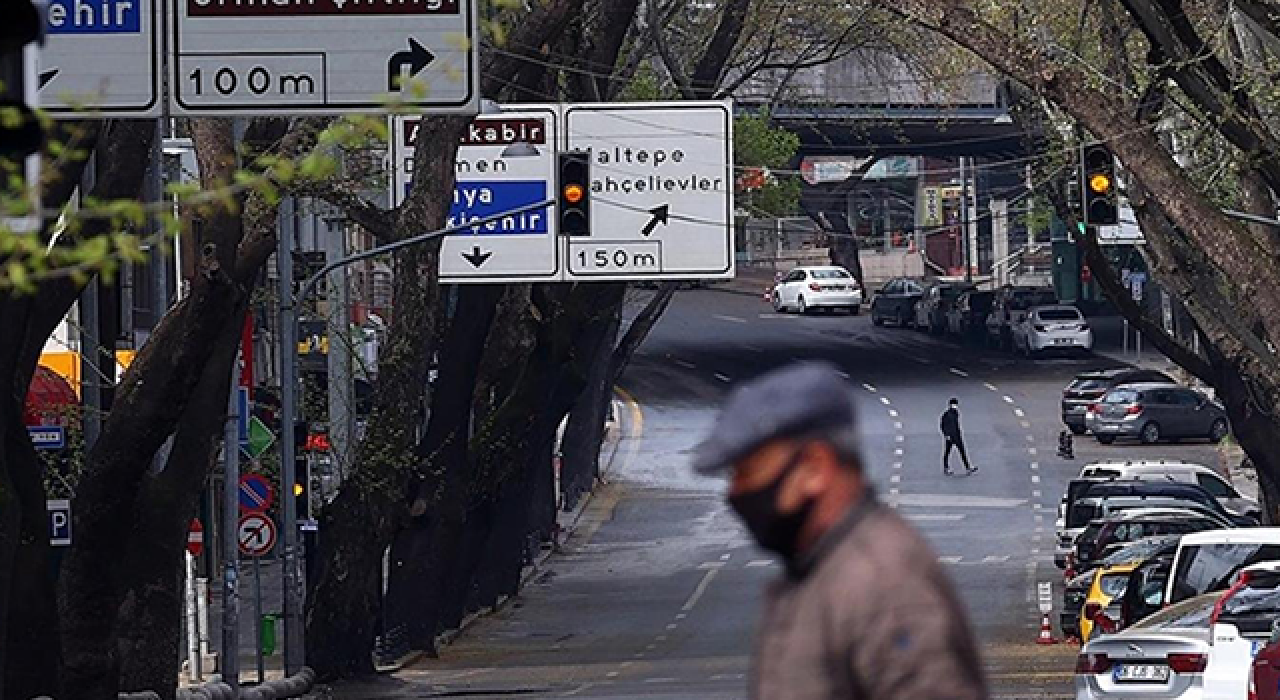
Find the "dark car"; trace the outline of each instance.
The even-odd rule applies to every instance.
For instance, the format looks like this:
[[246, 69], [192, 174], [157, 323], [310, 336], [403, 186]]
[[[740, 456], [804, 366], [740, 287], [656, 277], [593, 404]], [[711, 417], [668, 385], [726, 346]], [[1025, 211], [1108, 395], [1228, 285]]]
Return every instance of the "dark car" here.
[[1030, 309], [1037, 306], [1057, 305], [1058, 301], [1057, 294], [1052, 287], [1020, 286], [1008, 285], [999, 289], [994, 296], [991, 310], [985, 321], [988, 344], [1000, 348], [1013, 349], [1012, 326], [1022, 321]]
[[874, 325], [883, 325], [886, 321], [895, 323], [902, 328], [915, 322], [915, 306], [923, 295], [923, 288], [920, 282], [912, 278], [900, 277], [891, 279], [877, 292], [871, 306], [871, 318]]
[[1110, 555], [1125, 544], [1147, 537], [1162, 535], [1176, 535], [1221, 528], [1220, 520], [1190, 511], [1177, 511], [1170, 509], [1157, 512], [1153, 509], [1148, 512], [1125, 512], [1092, 522], [1077, 539], [1076, 561], [1078, 566], [1089, 566], [1097, 559]]
[[1153, 370], [1130, 368], [1115, 368], [1085, 372], [1077, 375], [1063, 391], [1061, 403], [1061, 415], [1064, 423], [1074, 434], [1081, 435], [1087, 431], [1086, 422], [1086, 415], [1088, 407], [1102, 399], [1106, 392], [1118, 386], [1135, 383], [1173, 383], [1172, 379], [1163, 373]]
[[1241, 526], [1253, 526], [1258, 524], [1256, 519], [1249, 516], [1234, 515], [1227, 511], [1221, 503], [1202, 487], [1197, 484], [1167, 481], [1117, 480], [1096, 481], [1074, 480], [1068, 485], [1065, 519], [1067, 527], [1082, 527], [1098, 517], [1098, 512], [1084, 509], [1085, 501], [1092, 502], [1101, 499], [1120, 497], [1145, 497], [1185, 501], [1197, 508], [1228, 522]]
[[1176, 384], [1152, 383], [1123, 385], [1109, 390], [1102, 400], [1090, 406], [1086, 415], [1086, 425], [1100, 443], [1109, 444], [1122, 437], [1139, 439], [1146, 444], [1154, 444], [1166, 439], [1195, 438], [1207, 439], [1212, 443], [1220, 443], [1229, 433], [1229, 422], [1224, 407], [1196, 391]]
[[928, 286], [916, 306], [915, 323], [917, 329], [926, 331], [936, 335], [941, 335], [947, 330], [947, 314], [953, 306], [958, 296], [973, 287], [964, 283], [939, 281]]
[[971, 289], [959, 294], [947, 315], [948, 332], [964, 341], [980, 341], [985, 331], [985, 321], [991, 310], [995, 295], [994, 291]]

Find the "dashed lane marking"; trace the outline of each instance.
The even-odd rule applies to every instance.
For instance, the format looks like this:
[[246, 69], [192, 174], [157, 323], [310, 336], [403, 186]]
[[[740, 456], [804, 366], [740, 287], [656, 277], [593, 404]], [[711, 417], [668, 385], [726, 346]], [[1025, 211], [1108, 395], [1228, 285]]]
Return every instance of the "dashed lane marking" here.
[[713, 570], [721, 568], [725, 566], [724, 561], [710, 561], [701, 563], [697, 568], [700, 570]]
[[1032, 435], [1027, 435], [1025, 439], [1029, 442], [1034, 442], [1036, 438]]
[[895, 430], [902, 430], [903, 428], [903, 423], [899, 422], [895, 422], [894, 425]]
[[765, 349], [755, 345], [751, 344], [747, 344], [742, 347], [751, 352], [758, 353], [766, 353]]
[[607, 673], [606, 672], [606, 677], [609, 678], [616, 678], [621, 675], [619, 671], [611, 671]]
[[1031, 447], [1029, 448], [1028, 449], [1028, 453], [1033, 456], [1038, 454], [1038, 451], [1036, 447]]
[[900, 474], [893, 474], [890, 478], [890, 483], [900, 483], [902, 478]]
[[1031, 477], [1031, 482], [1034, 483], [1040, 483], [1040, 476], [1037, 474], [1033, 474]]
[[1033, 470], [1038, 470], [1040, 466], [1038, 462], [1034, 461], [1030, 463], [1030, 468]]
[[669, 683], [673, 683], [678, 681], [678, 678], [668, 677], [656, 677], [644, 679], [644, 683], [652, 684]]
[[989, 555], [983, 558], [983, 563], [1001, 563], [1006, 562], [1010, 559], [1010, 555]]
[[889, 409], [888, 413], [889, 413], [890, 416], [895, 418], [899, 417], [899, 414], [897, 410], [893, 409]]
[[963, 558], [959, 556], [941, 556], [937, 558], [940, 563], [949, 564], [957, 564], [961, 562]]
[[903, 516], [906, 520], [917, 522], [935, 522], [939, 521], [952, 522], [956, 522], [965, 519], [967, 516], [963, 514], [948, 514], [926, 513], [910, 513]]
[[997, 387], [990, 383], [984, 383], [984, 387], [993, 392], [999, 391], [998, 387]]
[[838, 371], [839, 376], [841, 376], [841, 378], [845, 380], [849, 380], [851, 379], [851, 375], [847, 372], [843, 371]]
[[1020, 424], [1024, 429], [1028, 429], [1032, 426], [1031, 425], [1029, 421], [1024, 420], [1020, 422]]
[[1008, 404], [1015, 404], [1015, 400], [1009, 395], [1005, 395], [1001, 398]]
[[671, 623], [666, 626], [667, 631], [673, 631], [677, 629], [678, 629], [678, 625], [674, 623]]
[[880, 400], [881, 403], [887, 406], [891, 403], [889, 399], [886, 397], [881, 397]]
[[1014, 414], [1018, 417], [1020, 418], [1025, 417], [1025, 413], [1022, 409], [1018, 408], [1014, 408]]
[[730, 383], [732, 380], [732, 378], [722, 373], [714, 373], [715, 378], [722, 382], [726, 383]]
[[723, 321], [742, 324], [748, 323], [746, 319], [734, 316], [716, 314], [712, 317]]
[[718, 568], [709, 569], [691, 595], [682, 607], [682, 611], [686, 613], [692, 610], [697, 604], [708, 588], [718, 572]]
[[681, 359], [677, 358], [673, 358], [672, 362], [678, 365], [687, 369], [696, 369], [697, 365], [691, 362]]
[[764, 568], [772, 566], [776, 563], [772, 560], [754, 560], [746, 563], [746, 568]]
[[968, 377], [969, 373], [961, 369], [954, 367], [949, 368], [949, 372], [957, 376], [964, 377]]
[[905, 442], [905, 436], [901, 435], [896, 435], [895, 438], [895, 442], [899, 442], [900, 443]]
[[863, 383], [862, 386], [864, 389], [872, 393], [876, 393], [877, 391], [876, 387], [868, 383]]
[[904, 452], [902, 448], [895, 448], [894, 454], [899, 457], [903, 456]]
[[721, 555], [720, 560], [723, 561], [728, 561], [731, 557], [732, 556], [729, 552], [725, 554]]
[[1032, 497], [1038, 499], [1042, 497], [1042, 492], [1039, 490], [1033, 490], [1032, 493]]

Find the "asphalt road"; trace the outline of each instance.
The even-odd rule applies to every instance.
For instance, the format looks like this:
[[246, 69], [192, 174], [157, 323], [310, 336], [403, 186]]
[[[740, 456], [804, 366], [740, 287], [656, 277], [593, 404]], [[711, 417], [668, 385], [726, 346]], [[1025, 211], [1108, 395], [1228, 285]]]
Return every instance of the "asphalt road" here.
[[[1098, 357], [1031, 361], [959, 346], [911, 330], [873, 327], [867, 317], [774, 315], [758, 298], [709, 290], [681, 293], [633, 361], [621, 384], [632, 399], [620, 417], [624, 435], [604, 489], [591, 501], [573, 537], [518, 599], [471, 627], [437, 659], [423, 660], [378, 683], [340, 689], [341, 698], [508, 697], [657, 698], [745, 698], [751, 641], [762, 588], [781, 572], [774, 562], [753, 546], [723, 502], [723, 483], [691, 475], [688, 453], [701, 439], [731, 385], [794, 360], [827, 359], [846, 371], [858, 403], [869, 471], [880, 495], [925, 533], [959, 588], [982, 646], [994, 698], [1069, 698], [1074, 648], [1035, 646], [1040, 617], [1035, 594], [1038, 582], [1052, 582], [1055, 602], [1060, 598], [1061, 572], [1052, 564], [1054, 511], [1065, 484], [1084, 462], [1100, 459], [1175, 456], [1215, 465], [1217, 450], [1206, 445], [1102, 446], [1089, 439], [1077, 440], [1074, 462], [1056, 457], [1059, 390], [1081, 369], [1115, 363]], [[943, 476], [938, 418], [950, 397], [958, 398], [971, 460], [981, 471], [965, 478]]]

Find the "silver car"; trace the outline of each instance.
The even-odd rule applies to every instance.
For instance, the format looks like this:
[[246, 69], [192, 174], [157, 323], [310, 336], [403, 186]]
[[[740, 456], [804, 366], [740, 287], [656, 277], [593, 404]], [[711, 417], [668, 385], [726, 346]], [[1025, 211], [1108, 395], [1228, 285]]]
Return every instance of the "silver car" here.
[[1086, 425], [1100, 443], [1109, 444], [1120, 438], [1136, 438], [1147, 444], [1153, 444], [1166, 439], [1191, 438], [1207, 439], [1214, 443], [1219, 442], [1229, 434], [1229, 422], [1224, 408], [1197, 391], [1175, 384], [1153, 383], [1123, 385], [1109, 390], [1101, 401], [1090, 406], [1086, 415]]

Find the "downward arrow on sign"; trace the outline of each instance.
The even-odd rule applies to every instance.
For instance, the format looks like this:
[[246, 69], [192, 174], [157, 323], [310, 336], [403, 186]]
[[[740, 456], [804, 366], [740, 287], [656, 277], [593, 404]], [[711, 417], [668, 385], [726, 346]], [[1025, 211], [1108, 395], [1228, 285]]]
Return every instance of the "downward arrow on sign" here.
[[474, 246], [470, 253], [464, 252], [460, 254], [477, 269], [481, 267], [493, 255], [493, 251], [483, 252], [479, 246]]
[[665, 226], [668, 222], [669, 210], [669, 205], [665, 203], [650, 210], [651, 218], [642, 229], [640, 233], [646, 237], [650, 236], [656, 226], [660, 223]]

